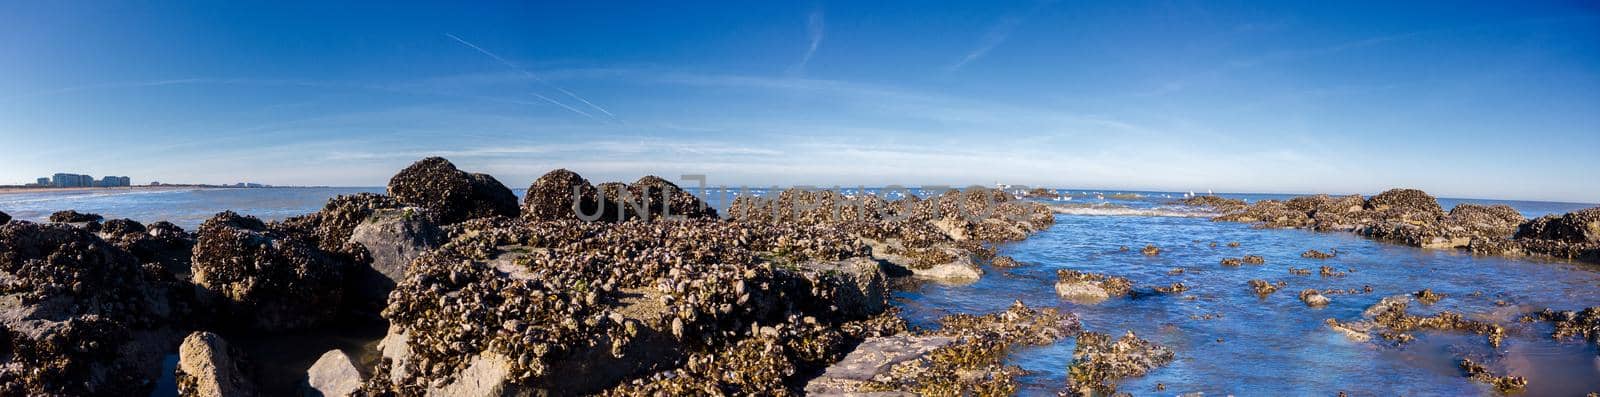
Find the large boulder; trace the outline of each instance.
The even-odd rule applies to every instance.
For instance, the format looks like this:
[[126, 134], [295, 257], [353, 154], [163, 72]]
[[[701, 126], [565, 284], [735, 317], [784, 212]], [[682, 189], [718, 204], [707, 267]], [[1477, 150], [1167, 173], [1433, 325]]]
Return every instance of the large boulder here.
[[49, 222], [62, 223], [79, 223], [98, 222], [104, 219], [101, 215], [89, 213], [80, 213], [74, 210], [67, 210], [54, 213], [49, 217]]
[[581, 214], [586, 217], [600, 216], [598, 220], [612, 221], [617, 220], [618, 214], [609, 198], [616, 197], [615, 192], [607, 192], [606, 196], [609, 200], [600, 200], [595, 187], [588, 181], [576, 173], [565, 169], [557, 169], [547, 173], [539, 178], [528, 188], [522, 206], [522, 214], [525, 219], [532, 221], [545, 221], [579, 219]]
[[485, 174], [474, 174], [461, 171], [446, 159], [438, 157], [430, 157], [421, 160], [404, 169], [391, 178], [387, 191], [400, 203], [421, 208], [438, 216], [441, 223], [450, 224], [471, 219], [494, 216], [516, 217], [518, 213], [515, 195], [511, 191], [493, 177]]
[[828, 306], [823, 310], [838, 312], [846, 318], [857, 319], [880, 313], [888, 306], [886, 279], [879, 263], [868, 258], [852, 258], [847, 260], [832, 262], [811, 262], [800, 264], [799, 269], [802, 277], [815, 286], [814, 291], [819, 291], [809, 303]]
[[662, 178], [651, 175], [641, 178], [628, 186], [628, 195], [616, 198], [625, 209], [647, 219], [678, 218], [717, 218], [717, 211], [693, 194], [685, 191], [675, 184]]
[[360, 306], [381, 310], [385, 305], [389, 293], [404, 276], [410, 263], [422, 254], [439, 246], [444, 238], [444, 232], [423, 217], [407, 209], [377, 210], [355, 227], [348, 238], [349, 242], [364, 247], [370, 256], [370, 264], [355, 264], [347, 275], [352, 294], [348, 298], [366, 302]]
[[4, 224], [9, 223], [12, 218], [10, 215], [2, 211], [0, 211], [0, 225]]
[[1520, 225], [1526, 220], [1519, 211], [1507, 205], [1501, 204], [1494, 205], [1460, 204], [1450, 210], [1447, 220], [1449, 224], [1454, 227], [1462, 228], [1464, 232], [1479, 235], [1486, 237], [1505, 238], [1513, 235]]
[[1561, 215], [1547, 215], [1533, 220], [1521, 225], [1515, 234], [1516, 239], [1530, 239], [1551, 240], [1575, 243], [1600, 243], [1600, 207], [1595, 207]]
[[1368, 199], [1365, 206], [1368, 210], [1383, 211], [1396, 210], [1408, 213], [1416, 213], [1441, 216], [1445, 213], [1434, 197], [1421, 190], [1398, 188], [1385, 191]]
[[0, 395], [148, 395], [158, 374], [161, 350], [176, 338], [165, 334], [163, 327], [173, 316], [164, 285], [152, 283], [137, 259], [83, 229], [65, 225], [18, 222], [0, 225], [0, 316]]
[[176, 379], [180, 395], [200, 397], [239, 397], [256, 395], [255, 390], [235, 362], [237, 354], [222, 337], [214, 333], [201, 331], [192, 333], [184, 339], [179, 349], [179, 361], [176, 370]]
[[343, 264], [330, 258], [313, 245], [289, 233], [270, 228], [254, 217], [241, 216], [230, 211], [219, 214], [202, 224], [192, 258], [194, 283], [202, 294], [202, 300], [217, 309], [222, 324], [245, 327], [265, 331], [309, 328], [321, 324], [335, 315], [342, 298]]

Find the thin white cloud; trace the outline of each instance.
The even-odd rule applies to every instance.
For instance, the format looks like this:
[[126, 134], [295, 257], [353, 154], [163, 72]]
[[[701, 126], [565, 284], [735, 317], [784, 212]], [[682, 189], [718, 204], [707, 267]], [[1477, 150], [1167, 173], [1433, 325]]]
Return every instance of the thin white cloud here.
[[[616, 118], [613, 113], [570, 91], [551, 84], [538, 75], [490, 51], [459, 37], [449, 33], [444, 33], [444, 35], [457, 42], [481, 53], [541, 84], [564, 94], [582, 103], [611, 117]], [[532, 93], [537, 97], [551, 103], [589, 118], [599, 120], [597, 117], [540, 94]]]
[[957, 71], [972, 62], [978, 60], [1009, 39], [1014, 30], [1026, 20], [1039, 12], [1044, 7], [1054, 2], [1052, 0], [1039, 2], [1024, 13], [1010, 14], [1003, 17], [984, 34], [977, 47], [970, 51], [958, 61], [947, 68], [948, 71]]
[[820, 8], [812, 11], [808, 16], [806, 29], [809, 39], [809, 44], [800, 62], [790, 68], [790, 74], [796, 74], [803, 73], [808, 64], [820, 46], [825, 37], [825, 24], [823, 11]]

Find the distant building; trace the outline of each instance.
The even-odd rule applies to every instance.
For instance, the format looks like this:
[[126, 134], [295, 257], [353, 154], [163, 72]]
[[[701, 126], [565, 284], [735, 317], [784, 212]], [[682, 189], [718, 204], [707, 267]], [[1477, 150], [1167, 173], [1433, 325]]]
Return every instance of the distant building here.
[[50, 178], [37, 178], [37, 182], [36, 185], [39, 186], [48, 186], [52, 183], [51, 182]]
[[94, 181], [93, 177], [86, 175], [63, 173], [58, 173], [53, 175], [50, 185], [54, 187], [90, 187], [94, 186]]
[[106, 176], [96, 185], [103, 187], [122, 187], [131, 186], [131, 178], [124, 176]]

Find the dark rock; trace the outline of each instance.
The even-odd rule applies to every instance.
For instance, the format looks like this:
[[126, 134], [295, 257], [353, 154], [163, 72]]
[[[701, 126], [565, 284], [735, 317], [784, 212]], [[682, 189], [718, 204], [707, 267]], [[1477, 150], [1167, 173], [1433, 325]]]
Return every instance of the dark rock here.
[[1460, 204], [1450, 210], [1447, 221], [1454, 226], [1461, 227], [1472, 233], [1486, 237], [1505, 238], [1514, 234], [1525, 220], [1521, 213], [1507, 205], [1501, 204], [1488, 206], [1472, 204]]
[[477, 218], [496, 216], [514, 217], [519, 215], [515, 195], [507, 188], [491, 176], [483, 174], [471, 174], [461, 171], [446, 159], [431, 157], [419, 161], [399, 172], [389, 181], [388, 194], [401, 204], [418, 207], [437, 216], [440, 223], [449, 224]]
[[1132, 282], [1125, 278], [1093, 273], [1080, 272], [1068, 269], [1058, 269], [1058, 281], [1055, 286], [1058, 296], [1073, 302], [1083, 304], [1091, 304], [1098, 303], [1112, 297], [1126, 295], [1132, 288]]
[[270, 228], [254, 217], [240, 216], [230, 211], [221, 213], [202, 224], [192, 258], [194, 284], [205, 292], [204, 301], [220, 310], [220, 325], [248, 328], [265, 331], [309, 328], [330, 320], [338, 310], [343, 293], [343, 264], [331, 259], [312, 244], [281, 230]]
[[1209, 195], [1203, 196], [1193, 196], [1178, 201], [1179, 204], [1212, 209], [1221, 212], [1231, 212], [1245, 207], [1249, 204], [1242, 200]]
[[162, 348], [169, 342], [163, 327], [173, 318], [172, 307], [161, 284], [150, 281], [136, 258], [80, 228], [63, 225], [19, 222], [0, 225], [0, 280], [5, 280], [0, 299], [0, 395], [147, 395], [157, 375]]
[[1510, 394], [1522, 391], [1527, 385], [1527, 380], [1520, 376], [1511, 376], [1513, 375], [1500, 376], [1496, 375], [1486, 367], [1467, 358], [1463, 358], [1460, 363], [1460, 367], [1468, 378], [1480, 382], [1488, 384], [1494, 387], [1496, 391], [1502, 394]]
[[606, 221], [626, 220], [628, 216], [622, 214], [614, 199], [626, 193], [626, 188], [619, 188], [621, 184], [607, 184], [606, 199], [601, 201], [597, 190], [586, 179], [571, 171], [564, 169], [558, 169], [549, 172], [537, 179], [528, 189], [521, 208], [523, 218], [532, 221], [572, 220], [582, 217]]
[[86, 213], [80, 213], [74, 210], [67, 210], [54, 213], [49, 217], [49, 222], [64, 223], [76, 223], [97, 222], [105, 219], [98, 214]]
[[12, 218], [10, 215], [2, 211], [0, 211], [0, 225], [2, 225], [10, 222]]
[[1530, 239], [1549, 240], [1574, 243], [1600, 243], [1600, 207], [1595, 207], [1561, 215], [1547, 215], [1522, 224], [1514, 235], [1515, 239]]
[[176, 370], [176, 379], [180, 396], [214, 397], [255, 396], [255, 390], [236, 362], [238, 355], [221, 336], [210, 332], [194, 332], [184, 339], [179, 350], [179, 361]]
[[717, 211], [693, 194], [685, 191], [671, 182], [653, 175], [643, 177], [628, 186], [629, 195], [613, 198], [609, 195], [608, 198], [619, 201], [628, 211], [636, 213], [641, 217], [653, 220], [667, 218], [718, 218]]
[[1364, 207], [1369, 210], [1381, 211], [1396, 210], [1441, 216], [1445, 213], [1434, 197], [1421, 190], [1398, 188], [1385, 191], [1368, 199]]

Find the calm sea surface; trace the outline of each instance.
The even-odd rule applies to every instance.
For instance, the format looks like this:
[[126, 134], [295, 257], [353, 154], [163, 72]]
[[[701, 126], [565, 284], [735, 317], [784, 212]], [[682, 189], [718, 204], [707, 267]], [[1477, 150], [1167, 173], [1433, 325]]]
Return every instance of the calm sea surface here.
[[[1178, 193], [1070, 191], [1071, 200], [1049, 201], [1058, 211], [1055, 227], [1001, 250], [1026, 265], [1015, 269], [989, 269], [979, 282], [960, 286], [925, 284], [894, 293], [894, 300], [913, 323], [931, 328], [943, 314], [1001, 312], [1014, 300], [1078, 313], [1088, 330], [1119, 335], [1127, 330], [1174, 349], [1178, 360], [1143, 377], [1122, 381], [1123, 390], [1136, 394], [1333, 395], [1342, 390], [1357, 395], [1477, 395], [1493, 391], [1462, 376], [1456, 364], [1463, 355], [1529, 379], [1528, 395], [1579, 395], [1600, 390], [1600, 354], [1592, 344], [1551, 340], [1549, 323], [1517, 323], [1522, 314], [1548, 308], [1571, 310], [1600, 305], [1600, 270], [1596, 266], [1554, 260], [1477, 257], [1453, 250], [1427, 250], [1376, 242], [1345, 233], [1256, 229], [1244, 224], [1211, 222], [1192, 209], [1167, 205]], [[47, 192], [0, 195], [0, 210], [24, 220], [39, 221], [55, 211], [69, 209], [146, 222], [167, 220], [190, 230], [218, 211], [231, 210], [271, 220], [313, 212], [333, 195], [383, 191], [379, 188], [284, 188], [280, 189], [210, 189], [120, 192]], [[1386, 296], [1411, 293], [1427, 287], [1447, 297], [1430, 306], [1413, 303], [1410, 310], [1419, 316], [1448, 309], [1506, 325], [1510, 334], [1499, 349], [1489, 347], [1482, 336], [1445, 332], [1419, 332], [1417, 340], [1400, 347], [1381, 341], [1354, 341], [1325, 327], [1325, 319], [1359, 320], [1362, 310]], [[1136, 282], [1135, 297], [1114, 299], [1095, 305], [1078, 305], [1057, 298], [1052, 287], [1060, 267], [1123, 276]], [[1074, 341], [1069, 339], [1051, 346], [1020, 349], [1009, 360], [1031, 372], [1024, 377], [1025, 394], [1050, 394], [1064, 385]], [[1530, 217], [1588, 208], [1593, 204], [1440, 199], [1446, 209], [1463, 202], [1509, 204]], [[1295, 297], [1301, 289], [1361, 289], [1369, 285], [1374, 292], [1333, 296], [1327, 308], [1309, 308]], [[1254, 295], [1245, 283], [1252, 279], [1287, 282], [1289, 286], [1263, 299]], [[1326, 264], [1349, 273], [1344, 277], [1298, 276], [1288, 272], [1291, 267], [1315, 269]], [[1224, 257], [1265, 256], [1266, 265], [1227, 268], [1217, 264]], [[1173, 282], [1184, 282], [1191, 290], [1178, 296], [1136, 293]], [[1341, 255], [1329, 260], [1302, 259], [1299, 254], [1308, 249], [1337, 250]], [[1155, 257], [1117, 250], [1119, 246], [1141, 247], [1149, 243], [1165, 249]], [[1289, 198], [1285, 195], [1227, 195], [1252, 200]], [[729, 195], [712, 191], [712, 204], [724, 208]]]

